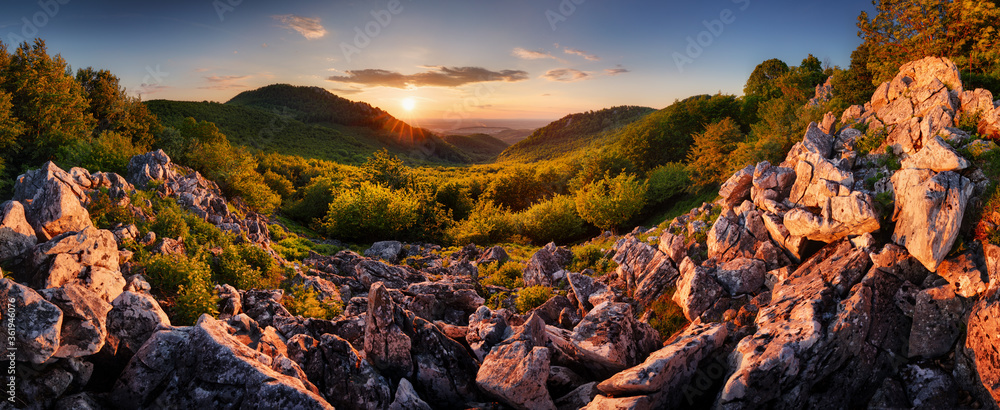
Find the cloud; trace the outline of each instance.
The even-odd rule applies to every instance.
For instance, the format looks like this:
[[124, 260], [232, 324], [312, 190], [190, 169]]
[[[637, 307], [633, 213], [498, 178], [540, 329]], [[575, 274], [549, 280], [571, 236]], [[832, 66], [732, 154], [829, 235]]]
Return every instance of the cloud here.
[[628, 73], [631, 71], [627, 69], [620, 66], [616, 68], [605, 69], [605, 71], [606, 75], [611, 76], [615, 76], [621, 74]]
[[364, 90], [357, 88], [351, 87], [353, 88], [344, 89], [334, 88], [328, 89], [331, 93], [342, 96], [345, 95], [351, 95], [360, 93], [364, 91]]
[[577, 55], [582, 57], [590, 61], [599, 61], [602, 59], [595, 55], [587, 53], [587, 52], [577, 49], [566, 48], [564, 51], [567, 54]]
[[591, 75], [586, 72], [574, 69], [564, 68], [566, 69], [558, 69], [550, 70], [541, 77], [550, 81], [563, 82], [574, 82], [586, 79]]
[[310, 18], [299, 16], [288, 14], [290, 15], [276, 15], [272, 16], [274, 19], [279, 20], [284, 28], [294, 30], [298, 32], [309, 40], [315, 40], [323, 37], [327, 34], [327, 30], [321, 25], [321, 19], [317, 18]]
[[559, 60], [558, 58], [546, 52], [528, 50], [520, 47], [517, 47], [512, 51], [512, 55], [519, 58], [527, 60], [548, 59], [550, 58], [555, 60]]
[[208, 85], [200, 87], [198, 89], [221, 90], [235, 89], [242, 88], [247, 88], [248, 86], [237, 83], [240, 81], [251, 78], [250, 74], [241, 76], [207, 76], [203, 77], [208, 83]]
[[510, 82], [516, 82], [528, 79], [528, 73], [520, 70], [509, 70], [493, 71], [479, 67], [455, 67], [431, 66], [429, 71], [407, 75], [397, 72], [378, 69], [348, 70], [346, 76], [331, 76], [327, 80], [335, 82], [358, 84], [369, 86], [378, 86], [402, 88], [427, 86], [438, 87], [458, 87], [466, 84], [497, 81]]

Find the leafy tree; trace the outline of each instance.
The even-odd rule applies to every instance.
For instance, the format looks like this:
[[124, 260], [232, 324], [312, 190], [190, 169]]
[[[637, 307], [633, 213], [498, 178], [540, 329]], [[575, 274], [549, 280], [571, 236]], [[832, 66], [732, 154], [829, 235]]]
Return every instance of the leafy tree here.
[[362, 173], [368, 181], [377, 184], [383, 185], [393, 189], [400, 189], [409, 185], [411, 181], [410, 172], [409, 168], [405, 166], [402, 160], [391, 154], [385, 148], [374, 153], [362, 167]]
[[340, 191], [329, 206], [321, 227], [328, 234], [337, 238], [367, 242], [380, 240], [401, 238], [404, 234], [418, 225], [420, 216], [420, 203], [414, 196], [407, 192], [392, 190], [384, 186], [365, 181], [358, 188]]
[[481, 199], [476, 204], [468, 218], [456, 224], [449, 232], [453, 242], [460, 245], [472, 243], [483, 244], [489, 244], [510, 241], [519, 229], [518, 222], [515, 216], [507, 208], [498, 205], [487, 199]]
[[138, 98], [128, 96], [125, 89], [120, 84], [120, 80], [109, 71], [105, 70], [96, 70], [89, 67], [77, 71], [76, 79], [81, 85], [89, 101], [90, 107], [88, 111], [97, 122], [94, 132], [95, 136], [105, 131], [113, 131], [126, 136], [137, 146], [148, 147], [153, 141], [153, 135], [158, 132], [160, 126], [158, 120]]
[[688, 169], [683, 163], [675, 162], [671, 162], [656, 168], [650, 172], [648, 178], [647, 205], [652, 206], [660, 204], [665, 202], [671, 198], [686, 191], [690, 184], [690, 177]]
[[621, 174], [613, 178], [609, 176], [585, 186], [577, 192], [575, 200], [578, 212], [583, 219], [604, 230], [612, 230], [630, 221], [644, 206], [647, 187], [644, 181], [638, 180], [635, 175], [627, 174]]
[[705, 132], [694, 136], [694, 145], [688, 155], [688, 168], [693, 183], [698, 186], [706, 186], [717, 183], [723, 182], [728, 175], [728, 155], [737, 148], [738, 144], [744, 140], [744, 135], [732, 120], [727, 118], [706, 128]]
[[877, 85], [893, 78], [902, 64], [928, 56], [950, 57], [962, 71], [974, 73], [996, 73], [1000, 68], [1000, 38], [996, 29], [1000, 26], [1000, 9], [991, 1], [953, 0], [921, 0], [917, 1], [895, 0], [875, 0], [876, 14], [873, 19], [864, 11], [858, 17], [859, 36], [863, 39], [869, 50], [868, 68], [873, 74], [873, 84]]
[[510, 166], [495, 174], [484, 192], [482, 196], [516, 212], [524, 210], [541, 200], [554, 194], [546, 185], [537, 179], [534, 167], [526, 166]]
[[781, 77], [790, 71], [789, 67], [786, 63], [779, 59], [774, 58], [765, 61], [756, 66], [747, 81], [744, 88], [744, 96], [747, 98], [755, 97], [759, 98], [759, 102], [770, 100], [781, 96], [781, 90], [776, 86], [777, 79]]
[[573, 198], [568, 196], [558, 196], [538, 203], [520, 215], [525, 235], [529, 237], [536, 243], [558, 242], [562, 243], [575, 238], [584, 232], [583, 221], [577, 212], [575, 203]]
[[871, 97], [875, 90], [873, 83], [873, 75], [868, 68], [868, 63], [870, 54], [868, 45], [863, 43], [852, 52], [850, 66], [848, 70], [844, 70], [836, 71], [831, 82], [833, 86], [833, 97], [842, 101], [848, 105], [862, 105], [871, 99]]

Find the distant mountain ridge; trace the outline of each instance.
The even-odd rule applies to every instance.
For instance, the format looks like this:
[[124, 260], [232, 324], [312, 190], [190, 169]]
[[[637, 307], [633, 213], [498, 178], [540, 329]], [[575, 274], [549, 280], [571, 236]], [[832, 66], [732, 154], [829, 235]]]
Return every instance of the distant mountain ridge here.
[[613, 131], [639, 120], [656, 111], [650, 107], [628, 106], [619, 106], [600, 110], [568, 115], [548, 125], [537, 130], [525, 139], [515, 144], [500, 155], [499, 160], [514, 160], [528, 162], [555, 159], [589, 147], [601, 146], [607, 143]]

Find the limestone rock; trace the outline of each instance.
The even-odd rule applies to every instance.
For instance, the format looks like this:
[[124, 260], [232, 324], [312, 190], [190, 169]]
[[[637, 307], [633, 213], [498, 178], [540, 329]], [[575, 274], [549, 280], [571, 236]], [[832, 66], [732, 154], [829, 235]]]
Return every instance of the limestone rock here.
[[119, 349], [124, 348], [134, 354], [152, 335], [160, 327], [171, 327], [169, 318], [153, 297], [148, 294], [125, 291], [112, 302], [112, 308], [107, 316], [107, 326], [109, 334], [117, 340]]
[[711, 307], [723, 294], [724, 290], [714, 278], [708, 269], [696, 264], [687, 257], [680, 265], [681, 276], [677, 283], [677, 289], [672, 298], [674, 302], [680, 306], [688, 320], [694, 320]]
[[577, 273], [568, 273], [567, 278], [570, 286], [578, 302], [580, 310], [586, 312], [593, 308], [593, 303], [589, 300], [591, 296], [602, 293], [608, 290], [606, 284], [595, 281], [593, 277]]
[[753, 186], [754, 174], [754, 166], [751, 165], [733, 174], [720, 188], [719, 194], [724, 200], [728, 207], [733, 207], [738, 205], [750, 198], [750, 191]]
[[476, 388], [477, 370], [477, 363], [469, 354], [464, 346], [444, 334], [439, 327], [421, 318], [414, 318], [412, 324], [413, 333], [409, 336], [412, 342], [411, 356], [414, 367], [413, 383], [420, 395], [436, 405], [453, 408], [458, 408], [478, 398], [478, 392]]
[[916, 154], [907, 158], [902, 161], [902, 167], [910, 169], [929, 169], [936, 172], [951, 171], [958, 171], [963, 170], [969, 167], [970, 163], [939, 137], [936, 136], [929, 139], [926, 145]]
[[[17, 283], [4, 277], [0, 282], [0, 299], [9, 305], [13, 305], [14, 311], [15, 338], [13, 346], [9, 346], [17, 349], [17, 355], [25, 360], [35, 364], [41, 364], [53, 356], [59, 348], [63, 321], [63, 312], [54, 304], [46, 300], [32, 289]], [[4, 318], [4, 328], [8, 326], [9, 313], [5, 309]]]
[[614, 273], [617, 283], [620, 283], [635, 300], [639, 309], [641, 310], [653, 303], [660, 294], [667, 289], [673, 286], [678, 277], [678, 273], [669, 258], [655, 247], [641, 241], [634, 236], [628, 236], [617, 247], [617, 252], [612, 260], [619, 264]]
[[394, 264], [399, 262], [402, 249], [402, 244], [397, 241], [383, 241], [374, 243], [371, 247], [364, 252], [364, 256], [375, 259], [380, 259]]
[[894, 219], [897, 223], [893, 238], [894, 242], [904, 247], [930, 271], [935, 272], [957, 238], [966, 207], [973, 191], [973, 186], [968, 179], [956, 173], [948, 171], [935, 174], [928, 170], [903, 169], [891, 177], [896, 195]]
[[280, 302], [283, 296], [283, 290], [248, 290], [243, 295], [241, 304], [245, 313], [263, 327], [272, 326], [278, 316], [291, 317], [291, 314]]
[[411, 338], [403, 331], [408, 322], [412, 324], [412, 317], [407, 317], [407, 312], [396, 306], [384, 285], [380, 282], [376, 282], [369, 290], [367, 317], [364, 342], [364, 349], [367, 358], [375, 368], [385, 375], [392, 377], [409, 377], [413, 370], [413, 362], [410, 350], [412, 346]]
[[960, 296], [967, 298], [973, 298], [985, 292], [988, 288], [988, 284], [989, 278], [982, 273], [973, 260], [973, 256], [967, 254], [963, 254], [954, 258], [943, 261], [936, 273], [946, 279], [954, 288], [956, 293]]
[[997, 343], [997, 335], [1000, 335], [1000, 302], [995, 295], [992, 297], [978, 301], [969, 316], [967, 335], [965, 342], [965, 349], [973, 359], [978, 376], [979, 382], [992, 398], [994, 406], [1000, 402], [1000, 343]]
[[550, 364], [550, 350], [541, 346], [532, 346], [530, 342], [516, 341], [496, 348], [487, 355], [476, 377], [476, 382], [480, 389], [500, 399], [512, 407], [525, 410], [546, 409], [555, 409], [555, 405], [549, 395], [546, 385]]
[[756, 259], [738, 258], [720, 265], [717, 270], [715, 276], [718, 283], [732, 296], [754, 292], [761, 288], [764, 282], [766, 270], [766, 266], [764, 262]]
[[539, 285], [553, 287], [560, 279], [564, 279], [566, 272], [562, 269], [572, 260], [573, 256], [571, 251], [564, 247], [558, 247], [553, 243], [549, 243], [533, 255], [529, 261], [523, 273], [523, 278], [526, 286], [534, 286]]
[[395, 394], [395, 399], [389, 406], [389, 410], [432, 410], [428, 404], [422, 400], [414, 389], [412, 385], [407, 379], [403, 378], [400, 381]]
[[910, 336], [909, 353], [910, 357], [936, 358], [950, 352], [959, 335], [959, 324], [964, 313], [964, 307], [962, 302], [955, 293], [951, 284], [922, 291], [917, 294], [915, 308], [913, 316], [914, 320]]
[[572, 342], [579, 348], [591, 354], [603, 366], [616, 372], [638, 364], [659, 347], [659, 334], [647, 324], [636, 320], [631, 305], [624, 303], [612, 303], [606, 302], [594, 307], [573, 330]]
[[831, 243], [848, 236], [858, 236], [877, 231], [880, 227], [878, 215], [875, 210], [870, 195], [858, 191], [854, 191], [847, 195], [841, 195], [825, 198], [821, 204], [821, 213], [817, 215], [803, 208], [797, 208], [790, 211], [784, 217], [784, 225], [792, 237], [803, 237], [816, 241]]
[[15, 194], [13, 199], [24, 205], [26, 218], [34, 229], [39, 239], [48, 240], [63, 233], [80, 231], [93, 226], [89, 213], [82, 203], [86, 196], [80, 186], [76, 184], [71, 175], [61, 169], [51, 162], [47, 162], [43, 167], [20, 176], [15, 183]]
[[481, 306], [469, 319], [469, 325], [466, 340], [480, 361], [497, 345], [512, 335], [512, 331], [508, 325], [505, 315], [500, 312], [491, 311], [487, 306]]
[[715, 258], [720, 262], [724, 262], [741, 257], [753, 258], [760, 243], [769, 240], [769, 234], [760, 213], [754, 210], [738, 215], [729, 210], [725, 210], [710, 229], [707, 240], [708, 258]]
[[377, 282], [382, 282], [385, 287], [392, 289], [401, 289], [406, 287], [409, 283], [422, 282], [426, 279], [421, 275], [413, 271], [409, 267], [395, 266], [386, 264], [379, 261], [371, 260], [362, 260], [354, 268], [357, 277], [364, 286], [368, 287]]
[[150, 181], [162, 181], [176, 175], [171, 166], [171, 161], [164, 151], [159, 150], [132, 157], [128, 165], [128, 170], [127, 181], [144, 190]]
[[18, 258], [27, 253], [37, 242], [37, 238], [34, 230], [25, 218], [25, 211], [23, 206], [20, 202], [14, 201], [7, 201], [0, 205], [0, 261], [6, 261]]

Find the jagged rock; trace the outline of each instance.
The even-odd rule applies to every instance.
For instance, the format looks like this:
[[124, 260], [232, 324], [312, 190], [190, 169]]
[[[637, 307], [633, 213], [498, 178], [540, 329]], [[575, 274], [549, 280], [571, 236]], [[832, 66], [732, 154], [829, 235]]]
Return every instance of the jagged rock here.
[[500, 312], [491, 311], [487, 306], [481, 306], [469, 319], [469, 324], [466, 339], [472, 349], [478, 360], [482, 361], [491, 350], [495, 346], [499, 344], [513, 334], [512, 330], [508, 325], [505, 315]]
[[383, 241], [374, 243], [371, 247], [364, 252], [364, 256], [375, 259], [380, 259], [388, 262], [394, 264], [398, 263], [400, 259], [400, 254], [402, 250], [402, 243], [395, 241]]
[[106, 408], [106, 406], [102, 405], [100, 400], [95, 397], [95, 395], [89, 392], [84, 392], [60, 398], [55, 404], [53, 408], [83, 410], [101, 410]]
[[12, 317], [14, 326], [13, 345], [8, 341], [5, 345], [17, 349], [17, 355], [24, 360], [37, 364], [43, 363], [53, 356], [59, 348], [63, 318], [63, 313], [57, 306], [46, 300], [32, 289], [17, 283], [4, 277], [0, 282], [0, 300], [5, 301], [6, 306], [12, 306], [14, 310], [13, 316], [6, 309], [4, 315], [5, 329], [9, 324]]
[[613, 303], [605, 302], [593, 308], [573, 330], [572, 342], [596, 368], [605, 370], [609, 375], [640, 363], [652, 352], [660, 347], [659, 336], [656, 330], [645, 323], [636, 320], [631, 305], [624, 303]]
[[107, 336], [106, 319], [108, 314], [112, 308], [110, 303], [99, 297], [94, 297], [93, 293], [81, 284], [74, 282], [58, 288], [45, 289], [38, 292], [47, 300], [58, 307], [63, 311], [62, 328], [60, 334], [60, 345], [54, 356], [63, 358], [87, 356], [99, 352], [104, 345]]
[[525, 410], [546, 409], [556, 409], [555, 405], [549, 395], [546, 385], [550, 364], [550, 356], [549, 349], [543, 346], [533, 346], [531, 342], [519, 340], [495, 348], [486, 357], [476, 376], [476, 384], [485, 392], [496, 397], [512, 407]]
[[185, 255], [186, 250], [183, 242], [175, 239], [165, 237], [160, 240], [151, 250], [153, 253], [165, 255]]
[[107, 316], [107, 328], [109, 333], [118, 343], [117, 349], [124, 348], [134, 354], [152, 335], [160, 327], [168, 328], [171, 326], [169, 318], [150, 294], [127, 291], [121, 294], [111, 303], [112, 307]]
[[964, 313], [963, 303], [954, 292], [954, 288], [950, 284], [922, 291], [917, 294], [909, 345], [909, 357], [936, 358], [949, 352], [959, 336], [959, 324]]
[[929, 169], [936, 172], [951, 171], [958, 171], [963, 170], [969, 167], [970, 163], [939, 137], [936, 136], [929, 139], [926, 145], [920, 151], [901, 162], [903, 168], [910, 169]]
[[597, 396], [598, 392], [596, 388], [596, 382], [591, 382], [582, 385], [556, 400], [555, 404], [558, 410], [577, 410], [586, 407]]
[[608, 290], [606, 284], [595, 281], [593, 277], [577, 273], [568, 273], [567, 278], [570, 286], [578, 302], [580, 310], [586, 312], [593, 308], [594, 304], [590, 301], [590, 297]]
[[15, 183], [14, 200], [24, 205], [26, 218], [34, 229], [39, 240], [47, 240], [67, 232], [76, 232], [93, 226], [89, 213], [81, 202], [87, 197], [81, 187], [74, 182], [72, 176], [51, 162], [47, 162], [39, 169], [28, 172], [18, 177]]
[[[32, 265], [38, 269], [39, 275], [35, 281], [40, 288], [58, 287], [70, 282], [81, 281], [101, 296], [106, 302], [110, 302], [122, 292], [125, 282], [119, 271], [119, 253], [114, 235], [109, 231], [89, 227], [79, 232], [62, 234], [45, 243], [36, 246], [32, 259]], [[101, 268], [112, 273], [101, 272], [96, 268]]]
[[829, 158], [832, 153], [834, 138], [823, 132], [815, 122], [809, 124], [807, 131], [802, 141], [793, 146], [787, 155], [787, 159], [798, 159], [803, 158], [810, 153], [817, 154], [824, 158]]
[[[481, 306], [485, 303], [484, 299], [476, 293], [474, 286], [470, 284], [433, 282], [422, 282], [409, 285], [406, 289], [407, 293], [416, 295], [426, 301], [420, 309], [415, 309], [415, 303], [411, 302], [409, 309], [419, 316], [429, 320], [445, 319], [449, 323], [457, 325], [466, 325], [465, 320]], [[457, 318], [457, 321], [450, 318]]]
[[171, 167], [171, 160], [163, 150], [158, 150], [135, 156], [130, 159], [127, 169], [127, 181], [144, 190], [150, 181], [161, 181], [170, 178], [176, 174]]
[[400, 381], [395, 394], [395, 400], [389, 405], [389, 410], [431, 410], [431, 407], [427, 403], [422, 400], [414, 389], [412, 385], [407, 379], [403, 378]]
[[751, 293], [760, 289], [764, 282], [766, 270], [766, 266], [764, 262], [756, 259], [738, 258], [718, 266], [715, 276], [717, 281], [730, 295], [735, 296], [740, 294]]
[[[716, 259], [721, 263], [742, 257], [747, 258], [753, 258], [760, 242], [769, 240], [769, 234], [760, 213], [754, 209], [738, 216], [731, 210], [725, 209], [710, 230], [707, 237], [707, 257]], [[744, 202], [752, 207], [752, 203]]]
[[796, 179], [790, 193], [789, 200], [793, 203], [808, 207], [819, 207], [829, 198], [847, 194], [854, 182], [853, 173], [841, 169], [828, 159], [819, 155], [810, 152], [802, 156], [795, 167]]
[[34, 230], [25, 218], [25, 211], [23, 206], [20, 202], [14, 201], [7, 201], [0, 205], [0, 261], [6, 261], [21, 257], [34, 247], [37, 243], [37, 238]]
[[1000, 345], [996, 341], [997, 336], [1000, 332], [1000, 301], [995, 293], [991, 297], [982, 299], [975, 304], [969, 317], [964, 349], [974, 362], [974, 366], [979, 382], [992, 399], [994, 407], [1000, 400]]
[[848, 236], [858, 236], [877, 231], [880, 227], [879, 219], [869, 195], [859, 191], [854, 191], [846, 195], [842, 195], [825, 198], [820, 205], [821, 213], [817, 215], [803, 208], [795, 208], [784, 215], [784, 225], [792, 237], [803, 237], [816, 241], [831, 243]]
[[385, 375], [392, 377], [410, 377], [413, 370], [413, 360], [410, 352], [412, 343], [404, 328], [413, 323], [412, 313], [407, 312], [396, 306], [385, 286], [380, 282], [376, 282], [371, 286], [368, 297], [367, 317], [364, 342], [364, 349], [367, 358], [375, 368]]
[[468, 353], [464, 346], [448, 337], [435, 325], [421, 318], [414, 318], [412, 325], [413, 332], [410, 336], [412, 343], [411, 355], [414, 367], [413, 383], [419, 393], [430, 402], [442, 407], [459, 408], [478, 397], [476, 386], [477, 378], [477, 363]]
[[328, 409], [334, 408], [320, 396], [316, 387], [303, 377], [287, 376], [287, 367], [299, 374], [304, 374], [297, 364], [283, 357], [279, 360], [260, 353], [241, 343], [227, 331], [224, 323], [203, 314], [195, 326], [156, 332], [131, 360], [116, 383], [110, 397], [116, 406], [124, 408], [146, 407], [164, 403], [181, 408], [217, 407], [222, 404], [234, 407]]
[[[15, 408], [17, 404], [25, 408], [59, 408], [52, 406], [56, 399], [65, 394], [76, 391], [86, 385], [93, 371], [93, 364], [77, 359], [61, 359], [44, 365], [31, 368], [16, 368], [14, 384], [8, 383], [7, 388], [14, 393], [4, 391], [10, 396], [5, 402], [6, 408]], [[15, 406], [11, 406], [12, 401]]]
[[547, 387], [550, 393], [554, 397], [561, 397], [567, 394], [586, 383], [585, 379], [571, 369], [566, 367], [552, 364], [547, 379]]
[[304, 334], [298, 334], [289, 339], [287, 344], [289, 357], [299, 365], [310, 381], [314, 383], [322, 395], [333, 405], [341, 408], [360, 409], [385, 409], [392, 400], [389, 384], [349, 342], [333, 334], [323, 334], [318, 341], [312, 337]]
[[476, 260], [477, 265], [482, 265], [490, 263], [495, 263], [502, 264], [510, 260], [508, 253], [500, 246], [493, 246], [482, 253]]
[[694, 263], [690, 258], [686, 258], [680, 265], [681, 276], [677, 283], [677, 289], [672, 298], [674, 302], [680, 306], [688, 320], [694, 320], [711, 307], [723, 294], [724, 290], [714, 278], [709, 269], [705, 268]]
[[566, 272], [562, 269], [572, 260], [573, 256], [572, 252], [568, 249], [564, 247], [558, 247], [554, 243], [550, 243], [535, 253], [528, 262], [523, 273], [523, 278], [526, 286], [534, 286], [538, 285], [551, 287], [556, 285], [559, 280], [565, 278]]
[[973, 260], [973, 256], [966, 254], [965, 254], [943, 261], [936, 273], [947, 280], [955, 288], [955, 292], [959, 295], [966, 298], [972, 298], [987, 291], [989, 278], [982, 273]]
[[679, 275], [669, 258], [655, 247], [640, 241], [636, 236], [629, 236], [617, 244], [617, 252], [612, 260], [619, 265], [614, 272], [616, 282], [621, 284], [637, 303], [638, 310], [643, 310], [655, 301], [663, 291], [673, 286]]
[[954, 381], [948, 373], [933, 367], [926, 367], [916, 364], [911, 364], [903, 367], [900, 371], [911, 406], [915, 409], [935, 409], [956, 408], [957, 403], [956, 386]]
[[650, 410], [654, 409], [653, 402], [648, 396], [614, 397], [610, 397], [602, 395], [598, 395], [582, 410]]
[[[564, 309], [576, 310], [576, 307], [566, 296], [557, 295], [549, 298], [546, 302], [530, 311], [529, 313], [538, 315], [546, 325], [559, 326], [560, 324], [560, 315]], [[579, 321], [579, 317], [577, 317], [577, 321]]]
[[600, 383], [597, 387], [603, 394], [618, 397], [625, 396], [650, 395], [651, 407], [656, 408], [676, 408], [684, 396], [678, 393], [691, 383], [701, 361], [713, 354], [725, 342], [728, 332], [725, 323], [704, 324], [693, 325], [674, 338], [670, 344], [652, 354], [641, 364], [623, 371]]
[[957, 238], [967, 204], [973, 192], [973, 186], [968, 179], [954, 172], [943, 172], [935, 174], [929, 170], [904, 169], [898, 172], [891, 178], [896, 195], [895, 212], [893, 218], [897, 222], [893, 237], [894, 242], [904, 247], [930, 271], [935, 272]]
[[216, 285], [215, 290], [219, 298], [218, 307], [220, 320], [235, 316], [242, 313], [242, 299], [239, 291], [232, 286], [227, 284], [222, 285]]
[[243, 295], [242, 305], [244, 312], [261, 326], [265, 327], [273, 325], [276, 317], [280, 316], [291, 317], [292, 315], [280, 302], [283, 296], [283, 290], [248, 290]]
[[804, 237], [792, 235], [784, 225], [783, 216], [770, 213], [766, 213], [762, 215], [762, 220], [772, 240], [779, 246], [789, 254], [797, 264], [803, 257], [808, 240]]
[[368, 287], [377, 282], [382, 282], [385, 287], [392, 289], [401, 289], [406, 287], [409, 283], [416, 282], [422, 282], [426, 279], [421, 275], [411, 271], [408, 267], [394, 266], [377, 261], [371, 260], [363, 260], [355, 265], [355, 270], [357, 277], [364, 286]]
[[676, 264], [679, 264], [687, 254], [687, 248], [685, 245], [685, 238], [681, 236], [672, 234], [668, 228], [661, 235], [658, 241], [658, 249], [662, 252]]
[[750, 191], [753, 186], [755, 166], [750, 165], [745, 168], [734, 173], [720, 188], [719, 194], [724, 200], [727, 207], [734, 207], [740, 204], [745, 200], [750, 199]]

